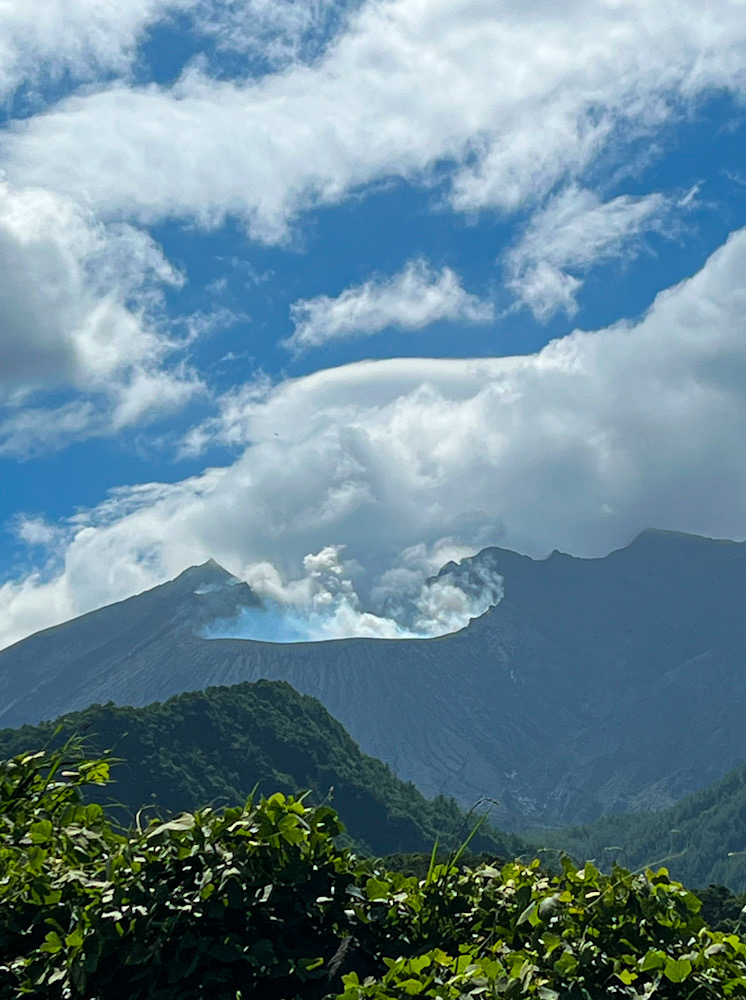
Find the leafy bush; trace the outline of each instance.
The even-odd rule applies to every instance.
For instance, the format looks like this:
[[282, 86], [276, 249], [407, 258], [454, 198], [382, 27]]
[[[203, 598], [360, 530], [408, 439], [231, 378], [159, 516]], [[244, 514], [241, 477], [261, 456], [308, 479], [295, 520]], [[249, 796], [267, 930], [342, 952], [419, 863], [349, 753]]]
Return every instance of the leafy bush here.
[[746, 945], [738, 934], [712, 931], [699, 915], [700, 901], [661, 871], [635, 875], [617, 867], [611, 876], [565, 862], [559, 874], [545, 874], [536, 862], [460, 871], [456, 855], [440, 866], [434, 859], [424, 878], [386, 872], [334, 845], [342, 827], [331, 808], [308, 809], [301, 799], [280, 794], [219, 813], [208, 808], [126, 831], [116, 830], [98, 805], [84, 805], [81, 790], [108, 781], [108, 763], [57, 753], [22, 755], [0, 765], [0, 998], [84, 998], [88, 1000], [237, 1000], [315, 1000], [340, 994], [347, 1000], [389, 1000], [413, 996], [433, 998], [490, 997], [582, 1000], [613, 997], [670, 999], [746, 997]]

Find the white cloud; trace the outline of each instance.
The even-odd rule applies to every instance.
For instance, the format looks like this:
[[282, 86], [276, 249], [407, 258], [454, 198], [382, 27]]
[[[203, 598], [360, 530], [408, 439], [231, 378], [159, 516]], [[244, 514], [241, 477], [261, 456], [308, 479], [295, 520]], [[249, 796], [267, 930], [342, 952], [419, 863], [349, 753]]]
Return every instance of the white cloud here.
[[198, 375], [186, 366], [182, 365], [169, 371], [157, 370], [137, 370], [126, 383], [119, 387], [111, 417], [111, 429], [117, 431], [140, 422], [150, 415], [167, 413], [179, 410], [196, 395], [201, 393], [205, 388]]
[[60, 541], [60, 533], [58, 528], [40, 517], [28, 517], [21, 515], [15, 519], [13, 526], [14, 533], [18, 539], [30, 546], [44, 546], [50, 548]]
[[[588, 556], [604, 553], [650, 525], [725, 537], [746, 538], [746, 232], [735, 233], [696, 276], [661, 294], [643, 319], [594, 333], [576, 332], [525, 358], [466, 360], [401, 359], [359, 363], [271, 386], [261, 384], [230, 400], [224, 432], [244, 450], [233, 464], [176, 484], [152, 484], [118, 492], [98, 509], [78, 515], [66, 528], [70, 537], [49, 554], [59, 562], [55, 574], [7, 583], [0, 590], [0, 634], [5, 644], [31, 630], [141, 590], [211, 556], [241, 577], [261, 563], [279, 586], [312, 577], [322, 566], [303, 562], [308, 553], [343, 551], [344, 574], [325, 573], [324, 582], [348, 580], [359, 601], [358, 611], [392, 619], [395, 595], [416, 593], [422, 565], [434, 554], [498, 543], [540, 555], [556, 547]], [[219, 419], [206, 433], [221, 433]]]
[[746, 57], [746, 23], [743, 0], [652, 4], [646, 0], [578, 0], [551, 8], [539, 0], [521, 2], [376, 0], [365, 5], [320, 60], [247, 83], [216, 81], [193, 69], [171, 90], [156, 86], [133, 89], [119, 84], [69, 98], [49, 113], [16, 124], [3, 141], [3, 158], [10, 178], [56, 190], [95, 205], [103, 212], [147, 221], [177, 215], [211, 226], [231, 213], [243, 219], [257, 239], [283, 240], [292, 217], [309, 206], [338, 202], [354, 189], [382, 177], [427, 178], [432, 166], [452, 164], [450, 202], [459, 211], [510, 210], [538, 203], [562, 182], [580, 179], [603, 151], [610, 160], [624, 158], [629, 137], [643, 134], [713, 87], [743, 88]]
[[[551, 11], [544, 2], [371, 0], [354, 13], [322, 57], [255, 80], [215, 81], [193, 65], [174, 87], [129, 87], [125, 79], [80, 91], [46, 112], [8, 125], [0, 139], [0, 159], [6, 171], [0, 241], [12, 316], [0, 316], [10, 333], [0, 351], [0, 392], [15, 379], [32, 387], [63, 383], [86, 397], [62, 402], [59, 441], [111, 430], [152, 413], [154, 404], [177, 407], [202, 387], [195, 374], [166, 363], [174, 342], [155, 318], [162, 286], [179, 279], [152, 240], [134, 227], [172, 216], [209, 226], [235, 214], [257, 239], [282, 242], [299, 211], [340, 201], [369, 182], [392, 176], [428, 183], [433, 168], [449, 180], [445, 198], [456, 211], [539, 209], [509, 261], [508, 282], [540, 318], [560, 307], [571, 313], [582, 276], [595, 262], [630, 246], [629, 238], [662, 217], [661, 196], [599, 203], [579, 186], [601, 153], [609, 164], [624, 157], [627, 139], [654, 127], [712, 86], [742, 88], [746, 49], [743, 0], [718, 0], [705, 8], [689, 0], [674, 7], [635, 0], [578, 0]], [[260, 0], [245, 4], [190, 0], [137, 0], [123, 6], [104, 0], [51, 1], [40, 14], [33, 5], [12, 0], [3, 9], [6, 30], [0, 42], [0, 89], [64, 70], [83, 80], [108, 71], [125, 76], [145, 29], [177, 10], [190, 16], [195, 31], [214, 35], [218, 44], [248, 52], [274, 33], [288, 58], [305, 55], [308, 39], [324, 40], [339, 6], [316, 0], [279, 5]], [[396, 279], [296, 303], [294, 347], [303, 349], [328, 339], [372, 332], [388, 321], [412, 330], [438, 314], [486, 318], [489, 306], [469, 297], [451, 271], [425, 275], [412, 266]], [[23, 453], [31, 439], [50, 447], [55, 427], [37, 400], [26, 415], [16, 408], [0, 416], [3, 450]], [[581, 225], [593, 237], [578, 241]]]
[[[165, 365], [176, 345], [163, 330], [159, 307], [164, 286], [178, 286], [183, 279], [166, 261], [157, 245], [145, 234], [123, 224], [105, 226], [68, 199], [36, 188], [19, 188], [0, 182], [0, 443], [0, 453], [23, 453], [29, 449], [122, 427], [150, 413], [178, 406], [199, 388], [198, 380], [188, 369]], [[74, 391], [78, 397], [50, 409], [43, 404], [45, 391]]]
[[197, 0], [110, 0], [4, 0], [0, 14], [0, 98], [9, 95], [22, 81], [33, 85], [44, 79], [61, 77], [65, 71], [77, 79], [88, 80], [104, 72], [124, 73], [135, 57], [138, 42], [147, 28], [168, 14], [189, 9]]
[[129, 0], [125, 3], [108, 0], [3, 0], [0, 16], [0, 101], [9, 97], [23, 83], [33, 89], [46, 82], [85, 82], [112, 75], [127, 78], [138, 57], [140, 44], [153, 26], [166, 26], [181, 15], [183, 31], [186, 27], [197, 37], [211, 41], [219, 53], [231, 52], [245, 57], [246, 76], [256, 69], [279, 68], [299, 59], [308, 60], [318, 57], [331, 38], [343, 28], [349, 11], [360, 5], [361, 0], [291, 0], [279, 3], [274, 0]]
[[253, 405], [265, 397], [272, 384], [271, 380], [265, 376], [260, 376], [252, 382], [240, 385], [224, 394], [220, 401], [219, 413], [187, 431], [176, 459], [196, 456], [204, 452], [214, 441], [231, 448], [243, 448], [248, 440], [249, 415], [253, 410]]
[[105, 434], [107, 423], [103, 415], [91, 401], [76, 400], [60, 406], [9, 408], [9, 414], [0, 420], [0, 457], [17, 456], [27, 457], [42, 452], [57, 450], [70, 442]]
[[560, 310], [571, 316], [578, 310], [576, 296], [582, 286], [581, 280], [544, 260], [538, 260], [512, 276], [507, 285], [516, 295], [521, 304], [529, 306], [535, 317], [541, 321], [545, 321]]
[[[40, 573], [32, 573], [22, 581], [3, 584], [0, 590], [3, 599], [11, 605], [3, 615], [2, 639], [3, 647], [48, 625], [67, 620], [74, 614], [74, 602], [70, 596], [69, 584], [64, 576], [58, 576], [48, 581]], [[42, 609], [39, 602], [43, 592], [46, 608]]]
[[295, 328], [293, 335], [285, 342], [285, 346], [298, 353], [331, 341], [375, 334], [391, 327], [409, 331], [418, 330], [438, 321], [473, 323], [489, 322], [494, 316], [493, 305], [466, 291], [454, 271], [446, 267], [437, 273], [422, 259], [407, 264], [403, 271], [387, 279], [370, 280], [359, 286], [349, 288], [336, 298], [324, 295], [294, 303], [290, 309]]
[[254, 59], [262, 66], [279, 67], [300, 59], [307, 61], [318, 56], [330, 39], [343, 25], [351, 9], [360, 5], [360, 0], [295, 0], [279, 4], [276, 0], [204, 0], [194, 12], [194, 28], [202, 34], [213, 39], [219, 50], [241, 53]]
[[571, 186], [554, 197], [534, 215], [520, 241], [507, 255], [506, 264], [509, 286], [523, 304], [527, 305], [538, 319], [544, 320], [560, 309], [572, 315], [577, 309], [576, 294], [582, 283], [578, 276], [597, 264], [614, 258], [634, 256], [642, 247], [642, 237], [646, 232], [672, 232], [674, 201], [658, 193], [641, 196], [622, 195], [604, 203], [594, 192], [575, 186]]

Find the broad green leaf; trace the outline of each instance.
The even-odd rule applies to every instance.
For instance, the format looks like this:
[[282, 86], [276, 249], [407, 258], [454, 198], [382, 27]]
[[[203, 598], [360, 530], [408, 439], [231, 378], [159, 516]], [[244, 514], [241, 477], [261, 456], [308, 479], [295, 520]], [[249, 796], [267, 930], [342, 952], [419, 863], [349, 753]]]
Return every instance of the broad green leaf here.
[[546, 954], [549, 955], [558, 947], [562, 945], [562, 940], [560, 936], [549, 931], [546, 931], [542, 934], [541, 939], [545, 948]]
[[369, 878], [366, 883], [366, 892], [368, 899], [372, 901], [377, 900], [386, 899], [390, 896], [391, 888], [390, 883], [374, 878]]
[[30, 840], [34, 844], [40, 844], [47, 843], [52, 837], [54, 829], [52, 822], [45, 819], [34, 823], [30, 826], [29, 833]]
[[668, 961], [668, 957], [663, 951], [653, 950], [646, 954], [640, 963], [640, 967], [641, 971], [647, 971], [663, 969]]
[[46, 953], [55, 954], [61, 951], [64, 947], [63, 942], [59, 935], [54, 930], [46, 934], [45, 942], [41, 946], [39, 950]]
[[66, 936], [65, 943], [69, 948], [76, 948], [82, 946], [84, 939], [83, 931], [79, 928], [75, 928], [71, 933]]
[[692, 973], [692, 965], [690, 961], [685, 959], [676, 960], [670, 959], [666, 964], [664, 970], [665, 977], [674, 983], [679, 983], [684, 981]]
[[159, 825], [147, 831], [147, 837], [153, 838], [166, 831], [183, 832], [188, 831], [194, 828], [195, 824], [194, 814], [189, 813], [184, 813], [173, 820]]
[[412, 978], [410, 978], [397, 983], [398, 989], [404, 990], [407, 995], [414, 996], [423, 992], [425, 988], [425, 984], [419, 980]]
[[561, 975], [566, 977], [574, 974], [578, 967], [578, 959], [569, 951], [565, 951], [554, 963], [553, 969]]
[[531, 920], [532, 916], [537, 912], [537, 902], [533, 901], [526, 907], [520, 915], [517, 921], [517, 927], [524, 923]]

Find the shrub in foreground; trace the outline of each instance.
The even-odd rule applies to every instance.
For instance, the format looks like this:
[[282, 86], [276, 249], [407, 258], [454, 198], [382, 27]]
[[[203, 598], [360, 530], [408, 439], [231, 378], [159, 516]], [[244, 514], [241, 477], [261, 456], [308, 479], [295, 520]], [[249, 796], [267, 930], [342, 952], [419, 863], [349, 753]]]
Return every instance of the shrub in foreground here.
[[746, 945], [738, 933], [713, 932], [699, 915], [700, 901], [662, 871], [634, 875], [618, 867], [607, 877], [588, 864], [580, 870], [565, 860], [561, 873], [549, 875], [536, 862], [460, 871], [455, 857], [446, 865], [432, 864], [424, 879], [386, 871], [334, 845], [342, 827], [331, 808], [308, 809], [301, 799], [279, 795], [220, 812], [207, 809], [123, 831], [115, 829], [99, 805], [84, 805], [80, 789], [109, 780], [106, 760], [66, 760], [64, 753], [23, 755], [0, 765], [0, 998], [86, 998], [90, 1000], [249, 1000], [312, 1000], [343, 995], [344, 1000], [390, 1000], [414, 996], [433, 998], [488, 997], [584, 1000], [617, 997], [679, 1000], [746, 996]]

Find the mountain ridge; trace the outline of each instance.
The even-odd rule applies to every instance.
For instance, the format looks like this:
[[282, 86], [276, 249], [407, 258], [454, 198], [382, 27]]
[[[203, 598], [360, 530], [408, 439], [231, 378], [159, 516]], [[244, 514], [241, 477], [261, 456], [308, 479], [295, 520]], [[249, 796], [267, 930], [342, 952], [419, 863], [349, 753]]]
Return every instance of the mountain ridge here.
[[740, 653], [746, 642], [742, 608], [746, 602], [746, 544], [656, 531], [642, 533], [628, 546], [596, 560], [563, 555], [537, 560], [500, 548], [487, 549], [456, 567], [461, 577], [486, 566], [504, 576], [505, 595], [498, 605], [459, 632], [431, 640], [343, 639], [287, 645], [239, 639], [206, 639], [194, 634], [203, 621], [258, 606], [258, 598], [242, 583], [195, 595], [192, 577], [184, 577], [26, 640], [0, 653], [0, 725], [18, 725], [109, 700], [122, 704], [146, 704], [183, 691], [264, 678], [287, 681], [300, 692], [318, 697], [367, 753], [380, 758], [426, 794], [449, 793], [468, 805], [484, 794], [501, 802], [496, 821], [514, 826], [587, 822], [604, 813], [663, 808], [716, 780], [746, 759], [746, 739], [740, 719], [746, 688]]

